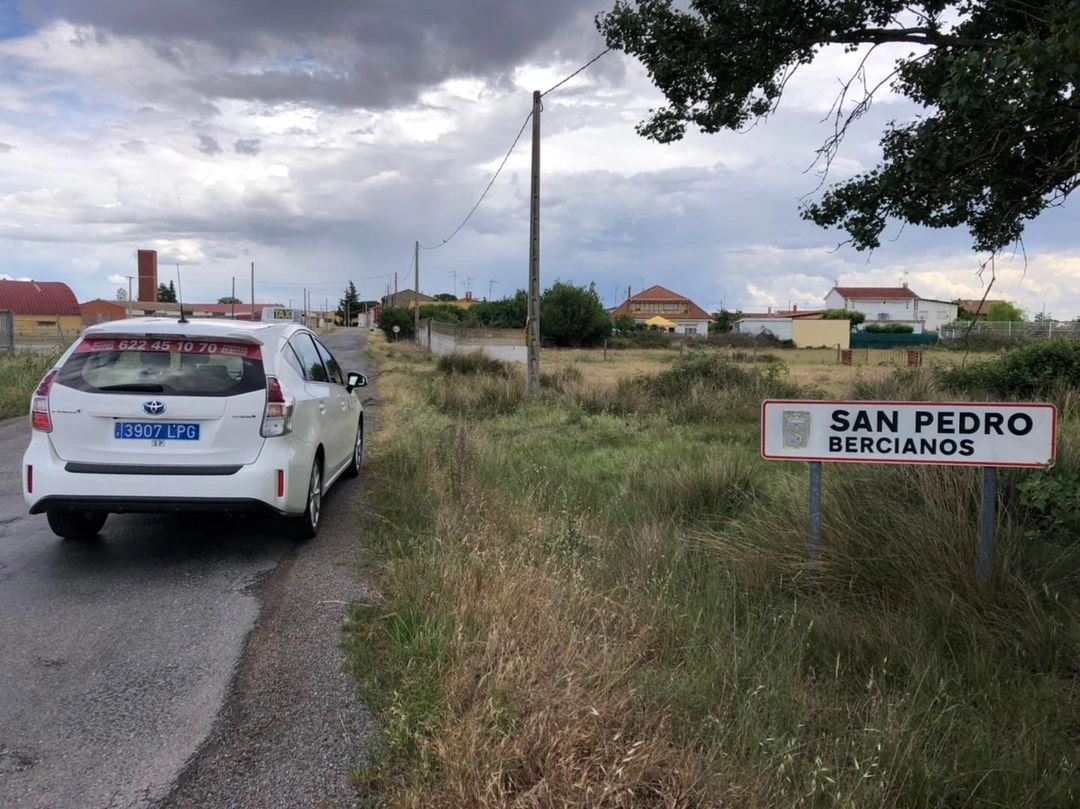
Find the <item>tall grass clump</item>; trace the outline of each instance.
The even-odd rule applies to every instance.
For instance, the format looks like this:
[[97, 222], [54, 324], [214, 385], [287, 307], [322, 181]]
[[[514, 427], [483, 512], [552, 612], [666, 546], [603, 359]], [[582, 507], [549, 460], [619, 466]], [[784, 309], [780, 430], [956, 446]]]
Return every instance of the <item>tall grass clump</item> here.
[[435, 366], [443, 377], [431, 389], [431, 401], [439, 410], [450, 415], [479, 414], [490, 416], [512, 412], [524, 401], [526, 388], [522, 373], [504, 361], [488, 357], [481, 352], [465, 353], [456, 352], [438, 357]]
[[515, 374], [510, 364], [504, 361], [489, 357], [479, 350], [472, 353], [456, 352], [439, 356], [436, 362], [436, 368], [440, 373], [448, 375], [483, 375], [507, 378]]
[[798, 387], [789, 381], [787, 366], [780, 362], [768, 362], [759, 367], [745, 369], [718, 353], [696, 350], [685, 353], [678, 358], [672, 368], [653, 377], [637, 380], [642, 388], [659, 404], [664, 406], [674, 421], [701, 422], [725, 417], [756, 418], [762, 398], [790, 398], [798, 393]]
[[24, 351], [22, 352], [0, 353], [0, 419], [28, 414], [31, 395], [44, 375], [55, 363], [59, 355]]
[[934, 373], [927, 368], [904, 368], [895, 370], [892, 374], [882, 377], [859, 377], [851, 384], [851, 393], [853, 398], [861, 400], [891, 401], [931, 401], [941, 398], [943, 391]]

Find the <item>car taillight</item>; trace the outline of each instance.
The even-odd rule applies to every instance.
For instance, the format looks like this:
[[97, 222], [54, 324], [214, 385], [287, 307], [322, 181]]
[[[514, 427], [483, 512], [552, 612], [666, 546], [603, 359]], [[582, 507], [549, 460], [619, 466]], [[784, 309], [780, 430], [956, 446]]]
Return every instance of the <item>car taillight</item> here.
[[49, 406], [49, 394], [54, 380], [58, 372], [54, 368], [43, 377], [33, 395], [31, 405], [31, 420], [32, 428], [39, 431], [51, 432], [52, 428], [51, 417]]
[[290, 432], [294, 401], [285, 387], [276, 377], [267, 376], [267, 397], [261, 432], [262, 437], [270, 437], [283, 435]]

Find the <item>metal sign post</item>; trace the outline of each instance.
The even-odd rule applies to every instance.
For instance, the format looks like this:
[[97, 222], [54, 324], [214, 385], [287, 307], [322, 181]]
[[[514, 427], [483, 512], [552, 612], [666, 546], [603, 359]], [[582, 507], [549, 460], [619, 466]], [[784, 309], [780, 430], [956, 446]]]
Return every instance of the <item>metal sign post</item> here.
[[810, 476], [809, 509], [809, 555], [815, 571], [820, 561], [821, 551], [822, 503], [822, 465], [820, 461], [810, 461], [809, 466]]

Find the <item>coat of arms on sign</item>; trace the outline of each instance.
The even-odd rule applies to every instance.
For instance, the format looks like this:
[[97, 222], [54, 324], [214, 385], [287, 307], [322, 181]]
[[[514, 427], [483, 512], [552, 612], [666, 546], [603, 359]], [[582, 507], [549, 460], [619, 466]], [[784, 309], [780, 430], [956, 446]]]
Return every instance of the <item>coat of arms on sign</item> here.
[[783, 447], [788, 448], [806, 448], [808, 445], [811, 422], [810, 413], [806, 411], [786, 411], [782, 411], [783, 434]]

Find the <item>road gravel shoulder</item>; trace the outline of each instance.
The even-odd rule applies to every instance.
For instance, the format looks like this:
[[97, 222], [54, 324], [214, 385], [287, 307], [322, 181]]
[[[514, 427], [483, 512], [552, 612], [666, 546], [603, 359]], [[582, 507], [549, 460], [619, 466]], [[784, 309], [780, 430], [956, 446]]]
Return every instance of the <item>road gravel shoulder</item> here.
[[[364, 707], [354, 679], [345, 671], [342, 628], [349, 602], [370, 600], [367, 585], [361, 579], [358, 551], [363, 473], [359, 480], [338, 480], [324, 500], [324, 521], [318, 537], [299, 547], [259, 584], [263, 613], [247, 641], [225, 704], [206, 743], [181, 772], [160, 809], [208, 809], [239, 807], [246, 809], [343, 809], [360, 805], [352, 781], [353, 769], [365, 764], [365, 752], [377, 731], [374, 718]], [[366, 433], [374, 430], [373, 389], [364, 394]]]

